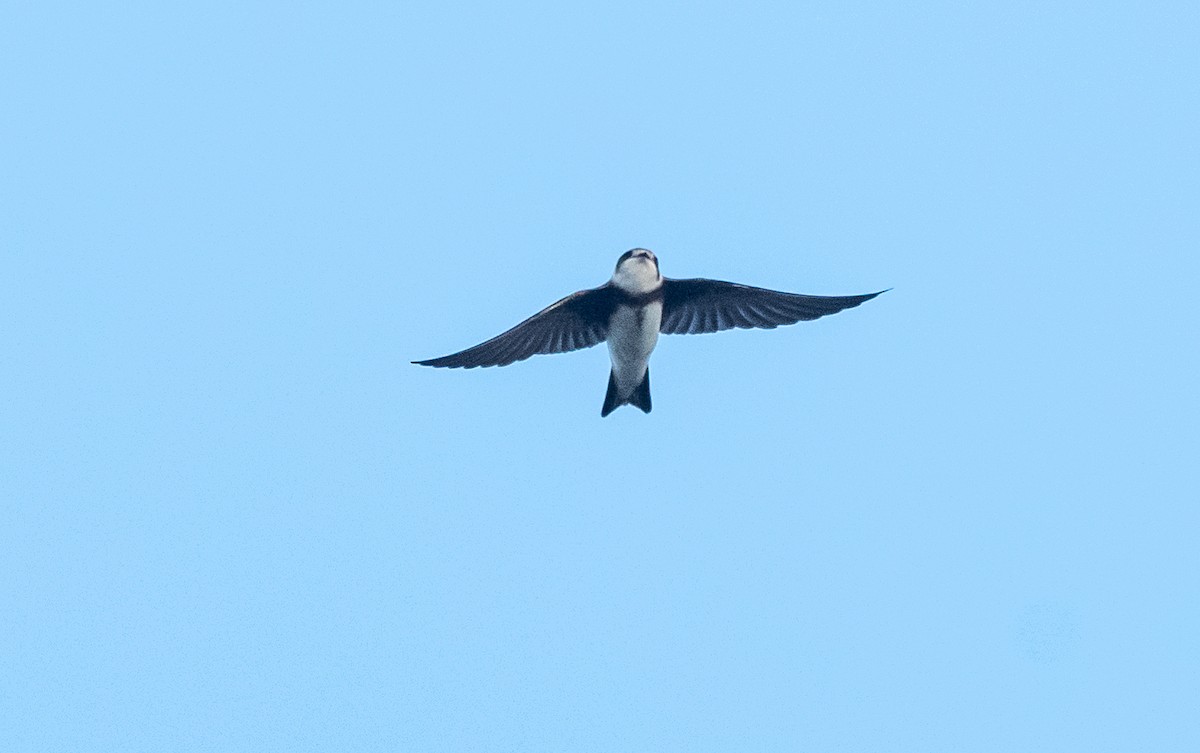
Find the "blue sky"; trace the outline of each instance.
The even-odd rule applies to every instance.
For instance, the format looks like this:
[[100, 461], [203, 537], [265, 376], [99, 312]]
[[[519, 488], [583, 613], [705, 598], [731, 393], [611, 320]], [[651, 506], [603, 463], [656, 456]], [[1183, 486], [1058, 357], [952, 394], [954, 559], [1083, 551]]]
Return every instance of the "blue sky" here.
[[[0, 23], [0, 249], [0, 709], [4, 751], [843, 751], [1188, 750], [1200, 747], [1200, 555], [1197, 544], [1200, 222], [1200, 17], [1193, 3], [806, 4], [800, 5], [360, 3], [12, 4]], [[408, 364], [483, 341], [570, 291], [603, 283], [622, 250], [651, 247], [669, 277], [706, 276], [819, 295], [895, 290], [839, 316], [774, 331], [663, 338], [653, 359], [654, 412], [598, 417], [609, 369], [603, 347], [493, 370], [441, 371]]]

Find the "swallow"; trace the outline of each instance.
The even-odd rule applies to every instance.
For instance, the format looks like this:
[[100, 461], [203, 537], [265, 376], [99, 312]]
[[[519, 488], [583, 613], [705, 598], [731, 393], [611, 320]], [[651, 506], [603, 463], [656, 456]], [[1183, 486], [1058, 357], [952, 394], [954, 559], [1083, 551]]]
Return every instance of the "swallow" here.
[[815, 319], [857, 306], [887, 291], [852, 296], [817, 296], [789, 293], [705, 278], [675, 279], [662, 277], [656, 256], [648, 250], [637, 247], [621, 255], [610, 280], [602, 286], [576, 292], [556, 302], [507, 331], [483, 343], [454, 354], [411, 363], [438, 368], [466, 368], [506, 366], [538, 354], [566, 353], [607, 342], [612, 366], [601, 416], [605, 417], [622, 405], [633, 405], [648, 414], [652, 409], [648, 362], [661, 334], [701, 334], [736, 328], [772, 328]]

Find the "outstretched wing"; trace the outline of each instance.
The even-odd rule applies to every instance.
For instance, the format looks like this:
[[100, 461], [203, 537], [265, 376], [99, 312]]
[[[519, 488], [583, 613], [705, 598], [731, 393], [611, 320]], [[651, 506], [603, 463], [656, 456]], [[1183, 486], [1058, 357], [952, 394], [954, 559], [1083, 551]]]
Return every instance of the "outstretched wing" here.
[[660, 331], [665, 334], [689, 334], [710, 333], [733, 328], [771, 328], [817, 318], [857, 306], [881, 293], [847, 296], [816, 296], [787, 293], [716, 280], [698, 278], [694, 279], [663, 279], [663, 310]]
[[562, 353], [593, 346], [605, 340], [614, 299], [610, 286], [606, 286], [577, 292], [560, 300], [505, 332], [481, 344], [454, 354], [413, 363], [430, 367], [466, 368], [504, 366], [526, 359], [536, 354]]

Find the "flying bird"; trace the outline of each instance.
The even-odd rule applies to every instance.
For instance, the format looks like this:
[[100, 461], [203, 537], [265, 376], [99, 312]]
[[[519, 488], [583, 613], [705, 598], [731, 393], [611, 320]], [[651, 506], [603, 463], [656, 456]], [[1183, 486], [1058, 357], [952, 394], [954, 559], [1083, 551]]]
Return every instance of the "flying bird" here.
[[885, 291], [853, 296], [815, 296], [789, 293], [710, 279], [674, 279], [661, 276], [656, 256], [647, 249], [636, 248], [621, 254], [611, 279], [602, 286], [573, 293], [488, 341], [454, 354], [411, 363], [424, 366], [454, 368], [505, 366], [535, 355], [569, 352], [607, 342], [612, 366], [601, 416], [605, 417], [622, 405], [633, 405], [648, 414], [651, 410], [648, 361], [660, 334], [690, 334], [709, 333], [735, 328], [772, 328], [815, 319], [860, 305]]

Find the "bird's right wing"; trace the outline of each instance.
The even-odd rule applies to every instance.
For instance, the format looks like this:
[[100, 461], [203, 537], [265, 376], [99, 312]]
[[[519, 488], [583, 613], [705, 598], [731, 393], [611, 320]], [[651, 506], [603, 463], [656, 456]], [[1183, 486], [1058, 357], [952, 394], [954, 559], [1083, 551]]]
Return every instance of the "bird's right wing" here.
[[593, 346], [606, 339], [608, 322], [615, 300], [612, 288], [606, 285], [601, 287], [577, 292], [558, 301], [507, 331], [485, 342], [454, 354], [412, 363], [425, 366], [455, 368], [505, 366], [538, 354], [562, 353]]
[[663, 284], [663, 309], [660, 331], [665, 334], [687, 334], [710, 333], [733, 328], [771, 328], [817, 318], [853, 307], [873, 298], [880, 293], [848, 296], [816, 296], [781, 292], [734, 283], [700, 278], [690, 279], [668, 279]]

